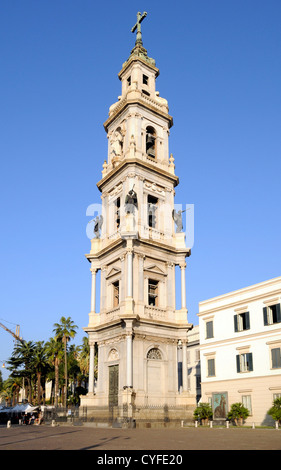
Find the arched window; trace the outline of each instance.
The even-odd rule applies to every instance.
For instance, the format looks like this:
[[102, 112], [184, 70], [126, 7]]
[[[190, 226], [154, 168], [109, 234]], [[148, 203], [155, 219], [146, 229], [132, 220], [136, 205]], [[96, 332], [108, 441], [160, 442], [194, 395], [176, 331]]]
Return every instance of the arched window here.
[[149, 125], [146, 129], [146, 154], [151, 158], [155, 159], [156, 157], [156, 132], [154, 128], [150, 126]]
[[153, 348], [149, 350], [147, 354], [147, 359], [160, 360], [162, 359], [162, 356], [160, 350], [157, 348]]

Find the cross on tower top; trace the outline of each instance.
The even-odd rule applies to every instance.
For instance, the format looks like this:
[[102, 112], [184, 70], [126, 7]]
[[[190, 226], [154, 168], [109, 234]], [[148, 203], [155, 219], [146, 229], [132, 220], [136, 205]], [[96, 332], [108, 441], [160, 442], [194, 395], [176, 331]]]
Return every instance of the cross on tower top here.
[[134, 33], [137, 28], [136, 43], [135, 42], [136, 46], [138, 44], [142, 45], [142, 38], [141, 27], [141, 23], [146, 16], [147, 16], [147, 12], [144, 12], [142, 15], [141, 12], [138, 12], [137, 15], [137, 21], [136, 23], [131, 30], [132, 33]]

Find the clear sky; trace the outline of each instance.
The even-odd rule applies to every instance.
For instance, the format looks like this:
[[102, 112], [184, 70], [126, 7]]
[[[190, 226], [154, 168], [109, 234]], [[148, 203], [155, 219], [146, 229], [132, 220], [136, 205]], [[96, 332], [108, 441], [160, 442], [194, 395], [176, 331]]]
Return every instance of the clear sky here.
[[[167, 99], [174, 124], [170, 136], [170, 151], [174, 156], [180, 184], [176, 189], [176, 203], [194, 204], [195, 218], [194, 244], [191, 257], [187, 259], [187, 296], [188, 320], [197, 325], [198, 302], [209, 298], [281, 275], [280, 223], [281, 131], [281, 59], [281, 0], [201, 0], [96, 2], [92, 0], [0, 0], [1, 98], [0, 114], [1, 196], [1, 229], [0, 233], [1, 293], [0, 321], [14, 331], [17, 323], [25, 340], [47, 340], [52, 336], [53, 324], [63, 316], [70, 316], [79, 328], [74, 344], [81, 344], [90, 308], [90, 266], [84, 255], [90, 251], [90, 240], [86, 237], [87, 207], [101, 199], [95, 183], [101, 179], [102, 164], [107, 155], [107, 140], [103, 125], [107, 118], [109, 106], [116, 101], [121, 89], [117, 75], [134, 45], [135, 37], [131, 32], [138, 11], [149, 13], [142, 25], [144, 45], [160, 70], [157, 86], [161, 96]], [[0, 362], [11, 356], [14, 339], [0, 327]]]

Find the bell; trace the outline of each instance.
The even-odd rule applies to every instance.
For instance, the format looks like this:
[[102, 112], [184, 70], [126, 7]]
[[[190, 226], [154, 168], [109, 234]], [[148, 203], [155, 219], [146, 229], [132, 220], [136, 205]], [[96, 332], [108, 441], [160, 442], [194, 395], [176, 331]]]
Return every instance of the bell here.
[[155, 141], [155, 139], [153, 135], [151, 134], [147, 134], [146, 141], [147, 145], [147, 149], [148, 148], [154, 145]]

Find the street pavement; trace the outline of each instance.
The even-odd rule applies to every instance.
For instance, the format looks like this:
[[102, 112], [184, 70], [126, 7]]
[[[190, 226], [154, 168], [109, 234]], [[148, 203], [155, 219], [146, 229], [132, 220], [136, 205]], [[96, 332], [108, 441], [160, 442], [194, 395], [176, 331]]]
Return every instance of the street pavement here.
[[203, 450], [281, 450], [281, 429], [217, 428], [195, 428], [191, 427], [170, 429], [166, 428], [154, 429], [137, 428], [133, 429], [109, 428], [100, 428], [85, 426], [56, 426], [44, 425], [40, 426], [32, 425], [25, 426], [13, 425], [9, 428], [0, 426], [0, 450], [92, 450], [101, 452], [117, 450], [125, 455], [129, 451], [143, 451], [156, 450], [163, 454], [168, 451]]

